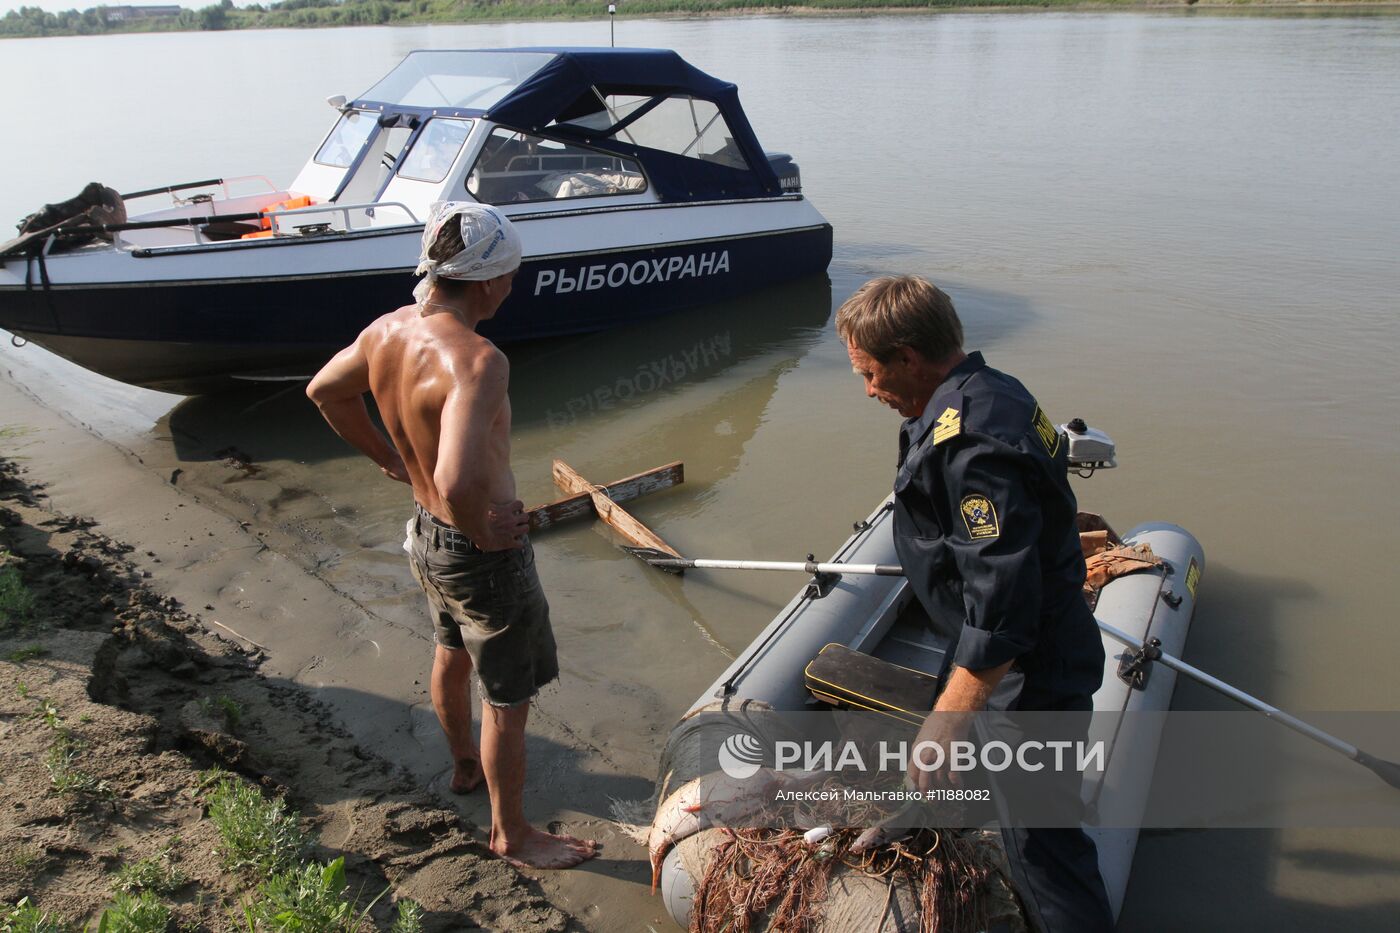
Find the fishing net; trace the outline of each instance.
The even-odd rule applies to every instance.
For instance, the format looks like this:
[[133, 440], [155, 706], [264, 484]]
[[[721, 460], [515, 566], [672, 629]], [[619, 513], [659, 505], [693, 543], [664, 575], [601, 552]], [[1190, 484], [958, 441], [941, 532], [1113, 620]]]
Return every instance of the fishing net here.
[[[817, 826], [861, 827], [897, 825], [900, 807], [886, 791], [901, 789], [902, 776], [871, 773], [871, 795], [824, 794], [820, 791], [852, 787], [850, 776], [811, 783], [811, 778], [762, 770], [748, 783], [726, 779], [714, 771], [717, 741], [734, 732], [736, 719], [762, 735], [767, 705], [747, 700], [725, 710], [726, 716], [693, 715], [680, 722], [667, 744], [660, 773], [657, 816], [653, 821], [652, 852], [657, 864], [669, 845], [657, 845], [657, 835], [671, 835], [680, 869], [692, 884], [691, 929], [697, 933], [956, 933], [987, 930], [989, 921], [1002, 919], [1004, 931], [1025, 931], [1018, 900], [1006, 878], [1005, 856], [998, 834], [974, 829], [919, 829], [898, 842], [858, 854], [849, 851], [863, 830], [841, 827], [816, 844], [804, 841], [804, 830]], [[814, 793], [778, 804], [769, 783], [795, 782]], [[947, 813], [949, 826], [969, 826], [954, 813]]]
[[889, 933], [976, 933], [998, 920], [1006, 930], [1025, 930], [1018, 902], [1005, 877], [1004, 854], [992, 835], [978, 830], [919, 830], [906, 839], [858, 854], [850, 851], [861, 830], [839, 829], [817, 844], [808, 844], [800, 831], [767, 829], [710, 830], [681, 853], [703, 863], [691, 910], [691, 933], [832, 933], [855, 930]]

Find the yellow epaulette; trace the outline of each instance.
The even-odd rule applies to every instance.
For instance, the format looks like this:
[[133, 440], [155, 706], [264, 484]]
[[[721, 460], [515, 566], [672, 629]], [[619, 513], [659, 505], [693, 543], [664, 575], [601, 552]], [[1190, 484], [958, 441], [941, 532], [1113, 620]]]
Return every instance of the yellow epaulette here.
[[957, 408], [947, 407], [939, 417], [933, 428], [932, 443], [936, 446], [962, 433], [962, 424], [961, 413]]

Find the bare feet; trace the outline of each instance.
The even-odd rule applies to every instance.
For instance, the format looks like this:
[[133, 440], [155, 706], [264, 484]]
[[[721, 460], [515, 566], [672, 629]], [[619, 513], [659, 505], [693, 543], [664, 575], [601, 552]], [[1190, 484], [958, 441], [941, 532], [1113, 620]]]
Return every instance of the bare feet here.
[[596, 856], [598, 851], [598, 844], [592, 840], [583, 840], [569, 835], [549, 833], [529, 827], [523, 839], [515, 843], [508, 843], [492, 828], [490, 847], [497, 855], [519, 868], [556, 869], [565, 869], [573, 867]]
[[471, 793], [483, 784], [484, 778], [484, 773], [480, 759], [476, 757], [465, 757], [456, 761], [454, 767], [454, 772], [449, 784], [449, 788], [452, 793], [462, 795]]

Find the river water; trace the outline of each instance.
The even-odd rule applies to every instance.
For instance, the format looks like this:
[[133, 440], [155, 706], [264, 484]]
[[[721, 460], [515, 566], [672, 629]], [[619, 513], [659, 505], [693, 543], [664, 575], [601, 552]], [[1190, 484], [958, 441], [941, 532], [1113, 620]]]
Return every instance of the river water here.
[[[553, 498], [549, 461], [560, 456], [599, 483], [680, 458], [687, 483], [632, 510], [686, 555], [791, 559], [830, 552], [890, 488], [898, 418], [864, 397], [830, 325], [833, 309], [870, 274], [922, 272], [952, 293], [973, 346], [1028, 385], [1057, 422], [1080, 415], [1116, 437], [1121, 469], [1077, 483], [1081, 501], [1122, 529], [1157, 518], [1182, 523], [1202, 540], [1208, 561], [1187, 660], [1292, 710], [1400, 709], [1400, 629], [1394, 623], [1391, 559], [1400, 540], [1400, 386], [1393, 357], [1400, 348], [1400, 158], [1400, 17], [1040, 14], [619, 21], [621, 43], [674, 48], [702, 69], [735, 82], [762, 143], [797, 156], [807, 192], [837, 230], [830, 279], [618, 333], [527, 349], [513, 359], [514, 463], [522, 496], [532, 504]], [[256, 32], [9, 41], [0, 45], [0, 84], [15, 103], [0, 158], [0, 216], [16, 218], [95, 179], [127, 190], [218, 175], [262, 174], [287, 183], [332, 121], [324, 96], [362, 92], [411, 49], [607, 42], [606, 22]], [[34, 350], [4, 346], [0, 366], [22, 360], [32, 390], [65, 406], [163, 471], [178, 463], [221, 507], [275, 529], [286, 550], [383, 620], [416, 621], [421, 604], [397, 552], [405, 499], [325, 431], [298, 391], [188, 401], [113, 385]], [[587, 522], [539, 537], [537, 547], [583, 732], [639, 780], [648, 779], [667, 726], [792, 593], [797, 581], [772, 575], [657, 577]], [[1242, 928], [1390, 930], [1400, 907], [1400, 835], [1372, 830], [1145, 834], [1120, 929]], [[1183, 682], [1177, 708], [1216, 708], [1221, 701]], [[241, 449], [261, 470], [230, 473], [218, 451]], [[597, 921], [597, 929], [643, 929], [640, 915]], [[665, 385], [644, 376], [660, 365], [680, 374]]]

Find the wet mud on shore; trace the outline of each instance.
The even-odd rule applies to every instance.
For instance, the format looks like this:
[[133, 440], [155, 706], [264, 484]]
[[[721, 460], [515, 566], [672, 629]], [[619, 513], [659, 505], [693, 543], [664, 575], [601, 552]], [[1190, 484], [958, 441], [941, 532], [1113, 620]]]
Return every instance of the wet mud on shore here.
[[[447, 796], [449, 756], [427, 696], [432, 632], [400, 547], [412, 496], [334, 436], [295, 384], [189, 399], [120, 386], [31, 347], [7, 356], [0, 383], [4, 421], [21, 433], [9, 443], [66, 511], [99, 515], [112, 536], [139, 544], [138, 564], [187, 605], [214, 605], [220, 622], [270, 649], [263, 670], [305, 686], [335, 710], [355, 739], [407, 768], [421, 785]], [[684, 552], [703, 556], [829, 553], [869, 507], [794, 512], [790, 498], [795, 472], [805, 475], [826, 455], [827, 406], [811, 401], [830, 371], [849, 373], [849, 361], [820, 349], [832, 308], [833, 282], [820, 278], [788, 290], [641, 327], [512, 351], [513, 463], [521, 497], [532, 505], [557, 498], [549, 463], [558, 456], [600, 484], [679, 458], [685, 462], [686, 483], [630, 503], [628, 509]], [[800, 585], [784, 575], [674, 577], [658, 573], [621, 551], [604, 525], [585, 519], [535, 537], [536, 552], [560, 648], [562, 675], [533, 704], [527, 734], [526, 813], [533, 823], [602, 842], [602, 854], [577, 870], [537, 876], [547, 896], [590, 930], [671, 929], [662, 900], [651, 894], [646, 854], [616, 817], [646, 823], [660, 751], [676, 718]], [[451, 799], [479, 827], [490, 822], [485, 795]]]
[[[97, 404], [81, 406], [81, 388], [46, 386], [42, 403], [23, 386], [35, 373], [12, 367], [0, 381], [6, 454], [27, 470], [27, 480], [44, 483], [45, 509], [97, 517], [102, 534], [137, 545], [123, 557], [148, 587], [198, 611], [203, 626], [259, 660], [258, 671], [273, 683], [302, 690], [322, 708], [321, 720], [346, 731], [344, 742], [374, 751], [408, 776], [409, 785], [447, 801], [476, 843], [484, 842], [490, 813], [486, 794], [460, 798], [446, 794], [451, 760], [426, 694], [432, 646], [421, 603], [397, 551], [403, 523], [397, 508], [354, 537], [366, 547], [356, 568], [337, 570], [336, 550], [347, 543], [325, 541], [319, 553], [314, 522], [279, 523], [207, 491], [232, 476], [256, 494], [265, 478], [258, 463], [233, 449], [220, 456], [189, 456], [187, 439], [142, 446], [120, 427], [142, 421], [149, 410], [178, 401], [135, 390], [112, 390]], [[585, 930], [665, 928], [670, 922], [659, 899], [650, 897], [644, 851], [611, 819], [615, 801], [645, 801], [651, 794], [654, 763], [647, 736], [663, 741], [671, 713], [641, 686], [581, 678], [575, 669], [566, 686], [549, 686], [533, 707], [528, 733], [527, 815], [535, 824], [601, 841], [603, 854], [579, 871], [536, 874], [529, 886], [500, 895], [528, 915], [541, 895]], [[276, 779], [311, 801], [350, 793], [335, 768], [323, 768], [302, 789], [289, 777]], [[364, 516], [328, 515], [332, 535], [365, 520]], [[173, 463], [155, 462], [152, 448], [163, 445]], [[300, 504], [317, 512], [324, 502], [313, 493]], [[571, 599], [568, 587], [550, 587], [551, 598]], [[278, 717], [270, 717], [273, 732], [284, 728]], [[284, 741], [302, 745], [293, 732]], [[487, 928], [512, 929], [494, 921]]]
[[0, 902], [12, 903], [27, 895], [41, 909], [76, 923], [89, 920], [112, 898], [115, 870], [150, 858], [163, 865], [166, 901], [182, 929], [231, 929], [234, 911], [262, 878], [257, 871], [226, 871], [218, 833], [206, 813], [211, 767], [235, 773], [302, 812], [304, 828], [320, 839], [311, 855], [323, 861], [344, 856], [351, 890], [362, 892], [362, 908], [381, 891], [374, 918], [386, 926], [396, 901], [409, 898], [424, 908], [424, 930], [561, 931], [577, 927], [533, 883], [486, 851], [472, 825], [392, 762], [361, 746], [337, 721], [336, 713], [296, 684], [260, 673], [266, 651], [215, 620], [212, 603], [194, 611], [152, 586], [151, 571], [138, 569], [139, 551], [102, 533], [100, 521], [55, 511], [39, 482], [14, 460], [0, 459], [0, 551], [11, 590], [0, 625], [0, 761]]

